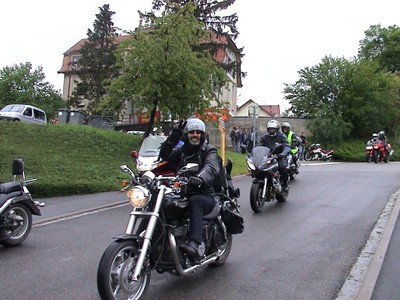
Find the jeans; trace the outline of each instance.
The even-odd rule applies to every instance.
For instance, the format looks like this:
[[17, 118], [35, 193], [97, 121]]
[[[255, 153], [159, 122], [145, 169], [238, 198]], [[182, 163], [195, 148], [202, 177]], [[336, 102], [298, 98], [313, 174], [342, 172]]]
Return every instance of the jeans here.
[[194, 241], [199, 244], [202, 242], [203, 216], [211, 212], [216, 204], [215, 199], [213, 195], [193, 195], [188, 199], [189, 205], [190, 216], [190, 220], [189, 239]]

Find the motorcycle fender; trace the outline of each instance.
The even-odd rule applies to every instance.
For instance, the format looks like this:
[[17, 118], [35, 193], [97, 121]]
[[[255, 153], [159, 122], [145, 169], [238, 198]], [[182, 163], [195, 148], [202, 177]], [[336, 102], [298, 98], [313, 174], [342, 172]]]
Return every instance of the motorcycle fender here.
[[124, 240], [132, 240], [137, 241], [142, 240], [142, 237], [141, 237], [137, 235], [128, 234], [124, 233], [125, 234], [120, 234], [116, 236], [112, 237], [117, 241]]
[[28, 206], [31, 211], [32, 214], [36, 215], [41, 216], [41, 213], [39, 209], [35, 204], [33, 200], [27, 195], [23, 195], [25, 196], [19, 197], [14, 199], [13, 203], [23, 203]]

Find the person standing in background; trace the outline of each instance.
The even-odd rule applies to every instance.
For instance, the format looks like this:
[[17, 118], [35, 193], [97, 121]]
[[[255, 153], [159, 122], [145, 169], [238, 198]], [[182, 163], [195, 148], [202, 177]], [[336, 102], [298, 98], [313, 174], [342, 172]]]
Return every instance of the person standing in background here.
[[233, 149], [234, 152], [239, 153], [240, 151], [240, 137], [241, 135], [239, 130], [237, 126], [234, 126], [234, 127], [230, 134], [231, 141]]
[[300, 160], [304, 160], [304, 156], [306, 144], [307, 144], [307, 140], [304, 134], [304, 132], [302, 132], [300, 136], [302, 142], [301, 143], [299, 146], [299, 150], [298, 148], [299, 154], [299, 158]]
[[242, 131], [240, 138], [240, 149], [242, 154], [245, 154], [248, 146], [248, 136], [247, 129], [245, 128], [243, 128]]
[[255, 144], [257, 144], [257, 140], [256, 131], [254, 130], [254, 126], [252, 126], [250, 132], [248, 134], [248, 143], [247, 152], [250, 154]]

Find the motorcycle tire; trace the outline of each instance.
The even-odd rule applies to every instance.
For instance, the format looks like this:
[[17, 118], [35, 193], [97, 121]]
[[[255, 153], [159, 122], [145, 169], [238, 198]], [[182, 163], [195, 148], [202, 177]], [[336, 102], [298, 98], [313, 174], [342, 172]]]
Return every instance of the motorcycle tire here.
[[132, 273], [139, 255], [139, 253], [136, 241], [132, 240], [117, 240], [109, 245], [103, 254], [99, 263], [97, 274], [97, 286], [99, 294], [102, 300], [131, 299], [140, 299], [145, 293], [150, 283], [151, 275], [148, 268], [144, 268], [137, 282], [132, 280]]
[[375, 150], [372, 154], [372, 159], [371, 159], [374, 163], [378, 163], [378, 154]]
[[[0, 226], [0, 244], [6, 247], [11, 247], [16, 246], [20, 244], [25, 241], [29, 234], [31, 230], [32, 226], [32, 215], [31, 211], [28, 206], [22, 203], [15, 203], [8, 207], [3, 213], [4, 216], [10, 215], [15, 216], [22, 218], [22, 221], [13, 221], [8, 218], [5, 219], [4, 224], [6, 226]], [[20, 222], [19, 227], [17, 222]]]
[[252, 210], [256, 213], [257, 213], [261, 212], [263, 208], [265, 203], [265, 199], [261, 198], [263, 185], [257, 183], [253, 183], [251, 187], [250, 194], [250, 203]]
[[370, 163], [371, 161], [371, 155], [369, 155], [367, 154], [365, 158], [367, 163]]
[[233, 241], [233, 237], [232, 234], [228, 233], [227, 234], [227, 242], [222, 246], [224, 247], [219, 255], [218, 259], [214, 262], [209, 265], [212, 267], [217, 267], [223, 265], [227, 259], [231, 251]]
[[311, 161], [313, 156], [312, 155], [310, 152], [307, 152], [304, 156], [304, 160], [307, 161]]
[[333, 157], [331, 156], [327, 157], [324, 157], [324, 161], [327, 162], [331, 162]]
[[277, 193], [276, 196], [276, 200], [279, 202], [285, 202], [287, 199], [289, 194], [289, 190], [288, 192], [282, 193]]

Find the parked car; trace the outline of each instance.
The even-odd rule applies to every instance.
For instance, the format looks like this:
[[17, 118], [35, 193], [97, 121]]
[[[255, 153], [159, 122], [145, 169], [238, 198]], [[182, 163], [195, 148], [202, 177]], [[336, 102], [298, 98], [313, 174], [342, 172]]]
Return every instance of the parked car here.
[[9, 121], [36, 124], [47, 124], [47, 117], [45, 111], [41, 109], [31, 105], [19, 104], [11, 104], [6, 106], [0, 110], [0, 119]]

